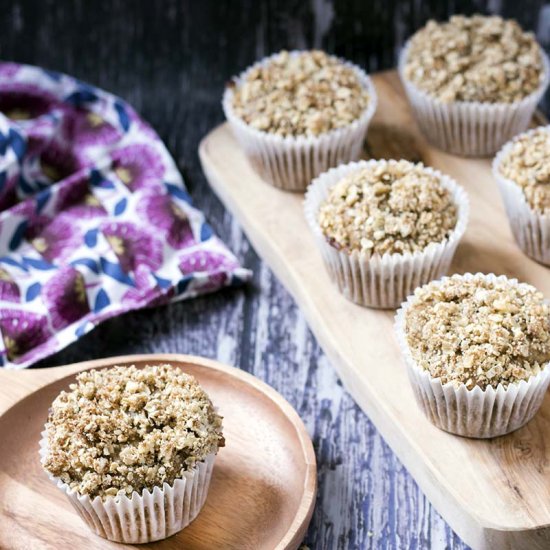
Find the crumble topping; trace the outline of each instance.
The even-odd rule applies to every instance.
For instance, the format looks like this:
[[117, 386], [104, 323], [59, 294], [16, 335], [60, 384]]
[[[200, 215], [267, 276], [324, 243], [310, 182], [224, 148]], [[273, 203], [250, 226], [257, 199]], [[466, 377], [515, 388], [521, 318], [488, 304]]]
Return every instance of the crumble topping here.
[[318, 50], [314, 50], [291, 54], [285, 50], [278, 54], [263, 67], [257, 66], [250, 71], [243, 82], [235, 87], [233, 99], [233, 106], [235, 114], [255, 129], [284, 136], [306, 135], [314, 136], [348, 125], [360, 117], [367, 107], [369, 98], [355, 71], [336, 58]]
[[498, 16], [486, 16], [476, 15], [469, 17], [458, 15], [450, 18], [449, 22], [439, 23], [431, 20], [412, 37], [404, 71], [405, 77], [423, 91], [445, 102], [466, 101], [497, 103], [511, 103], [522, 99], [537, 90], [541, 83], [543, 68], [540, 48], [531, 32], [523, 32], [517, 21], [505, 20]]
[[541, 293], [529, 284], [515, 284], [508, 280], [488, 281], [485, 276], [477, 274], [471, 280], [457, 274], [440, 283], [432, 282], [416, 290], [413, 301], [405, 314], [405, 334], [412, 356], [420, 368], [426, 370], [434, 378], [440, 378], [443, 384], [450, 382], [457, 386], [465, 384], [468, 389], [473, 389], [476, 385], [483, 389], [489, 386], [496, 388], [500, 382], [505, 387], [537, 374], [550, 359], [550, 307]]
[[170, 485], [208, 455], [224, 445], [221, 417], [217, 414], [209, 398], [195, 379], [169, 364], [139, 368], [119, 366], [107, 369], [85, 371], [78, 375], [75, 383], [70, 385], [70, 391], [63, 391], [53, 402], [46, 427], [48, 446], [48, 453], [43, 464], [46, 470], [66, 483], [80, 494], [88, 494], [91, 498], [115, 496], [122, 492], [130, 496], [133, 491], [141, 492], [166, 483]]
[[438, 177], [427, 172], [423, 165], [402, 160], [396, 162], [380, 161], [373, 167], [362, 168], [347, 175], [333, 187], [319, 209], [318, 222], [328, 242], [336, 248], [351, 252], [356, 250], [370, 254], [403, 253], [420, 251], [433, 242], [441, 242], [450, 235], [457, 222], [457, 208], [453, 203], [451, 193], [442, 186]]
[[498, 168], [502, 175], [518, 184], [523, 190], [528, 204], [536, 211], [550, 214], [550, 127], [541, 127], [528, 134], [523, 134], [515, 138], [513, 145], [508, 153], [502, 159]]

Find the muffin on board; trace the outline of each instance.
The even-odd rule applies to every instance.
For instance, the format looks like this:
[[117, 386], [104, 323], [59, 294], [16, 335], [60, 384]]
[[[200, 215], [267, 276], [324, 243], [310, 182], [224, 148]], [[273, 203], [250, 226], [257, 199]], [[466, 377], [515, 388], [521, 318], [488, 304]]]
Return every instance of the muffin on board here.
[[127, 543], [144, 543], [166, 538], [186, 527], [199, 513], [206, 499], [215, 458], [219, 447], [223, 446], [222, 423], [208, 396], [193, 377], [170, 365], [155, 365], [142, 368], [119, 366], [106, 369], [85, 371], [79, 374], [69, 390], [61, 392], [52, 404], [40, 445], [41, 462], [48, 475], [66, 495], [73, 506], [93, 532], [112, 541]]
[[503, 147], [493, 162], [493, 173], [503, 198], [510, 225], [515, 238], [522, 251], [535, 260], [550, 266], [550, 126], [537, 128], [519, 135]]
[[397, 313], [395, 329], [417, 402], [430, 421], [440, 428], [458, 435], [476, 438], [487, 438], [506, 434], [521, 427], [535, 415], [541, 404], [550, 381], [550, 306], [542, 294], [530, 285], [502, 276], [466, 273], [434, 281], [416, 290]]
[[375, 89], [366, 73], [355, 65], [317, 50], [307, 51], [283, 51], [259, 61], [233, 80], [224, 93], [223, 102], [224, 113], [236, 137], [256, 171], [269, 183], [284, 190], [303, 191], [315, 176], [330, 168], [359, 158], [369, 123], [375, 111], [377, 102]]
[[466, 192], [451, 178], [433, 169], [403, 160], [371, 160], [347, 164], [328, 171], [317, 178], [307, 190], [304, 206], [306, 218], [321, 252], [330, 277], [347, 298], [360, 305], [377, 308], [396, 308], [418, 286], [442, 275], [447, 271], [459, 241], [466, 229], [469, 207]]
[[457, 15], [442, 23], [430, 21], [408, 41], [400, 55], [399, 72], [415, 117], [422, 131], [431, 143], [447, 152], [468, 156], [490, 156], [515, 135], [527, 129], [537, 105], [548, 86], [550, 75], [549, 63], [546, 55], [531, 33], [522, 31], [517, 22], [496, 16], [475, 15], [471, 17]]

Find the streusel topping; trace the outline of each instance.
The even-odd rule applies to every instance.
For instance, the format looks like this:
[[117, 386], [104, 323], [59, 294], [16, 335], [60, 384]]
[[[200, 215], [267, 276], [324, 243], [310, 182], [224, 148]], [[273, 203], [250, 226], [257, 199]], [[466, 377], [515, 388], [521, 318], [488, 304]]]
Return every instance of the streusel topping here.
[[46, 427], [48, 446], [48, 452], [44, 462], [45, 469], [81, 494], [105, 498], [123, 493], [127, 495], [173, 482], [224, 444], [221, 418], [216, 412], [208, 396], [193, 377], [170, 365], [155, 365], [142, 368], [117, 366], [109, 369], [84, 371], [77, 376], [76, 383], [70, 385], [70, 391], [63, 391], [53, 402]]
[[434, 378], [440, 378], [443, 384], [450, 382], [458, 386], [464, 383], [469, 390], [477, 386], [483, 389], [489, 386], [496, 388], [500, 383], [505, 387], [537, 374], [550, 359], [550, 308], [539, 291], [527, 284], [515, 284], [508, 280], [491, 281], [479, 274], [469, 280], [457, 274], [439, 283], [433, 282], [417, 289], [412, 303], [406, 313], [405, 320], [406, 337], [412, 356], [420, 368], [425, 369]]
[[403, 253], [420, 251], [433, 242], [441, 242], [450, 235], [457, 222], [457, 209], [448, 190], [443, 187], [438, 176], [427, 172], [423, 165], [402, 160], [397, 162], [379, 161], [375, 167], [362, 168], [347, 175], [331, 189], [325, 201], [321, 204], [318, 214], [318, 222], [329, 243], [336, 248], [351, 252], [355, 250], [370, 254]]
[[360, 117], [368, 106], [369, 97], [354, 70], [336, 58], [321, 51], [314, 50], [291, 54], [285, 50], [278, 54], [263, 67], [258, 66], [250, 71], [243, 82], [236, 86], [233, 98], [234, 113], [255, 129], [284, 136], [292, 136], [303, 135], [314, 136], [349, 125]]
[[405, 77], [423, 91], [445, 102], [462, 101], [472, 102], [511, 103], [522, 99], [540, 87], [543, 70], [541, 51], [532, 33], [524, 32], [515, 20], [505, 20], [500, 17], [475, 15], [471, 17], [453, 16], [448, 22], [440, 23], [431, 20], [412, 37], [404, 69]]
[[550, 214], [550, 127], [541, 127], [528, 134], [522, 134], [515, 139], [513, 145], [509, 151], [502, 159], [499, 166], [499, 170], [502, 175], [518, 184], [523, 190], [527, 201], [532, 208], [537, 211]]

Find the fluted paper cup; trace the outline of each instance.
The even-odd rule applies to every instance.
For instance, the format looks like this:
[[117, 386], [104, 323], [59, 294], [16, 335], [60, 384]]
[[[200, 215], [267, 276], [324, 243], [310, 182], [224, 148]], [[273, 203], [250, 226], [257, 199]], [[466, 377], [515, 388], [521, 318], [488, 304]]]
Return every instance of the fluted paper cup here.
[[[417, 403], [430, 421], [439, 428], [453, 434], [473, 438], [490, 438], [500, 436], [515, 431], [531, 420], [540, 407], [550, 382], [550, 364], [546, 364], [540, 372], [526, 380], [504, 386], [500, 383], [496, 389], [490, 386], [483, 390], [479, 386], [468, 390], [464, 384], [456, 386], [451, 382], [442, 385], [441, 378], [432, 378], [429, 372], [419, 367], [413, 358], [407, 342], [405, 328], [405, 315], [415, 297], [411, 295], [398, 311], [395, 320], [395, 330], [400, 349], [406, 363], [408, 374]], [[508, 281], [518, 285], [517, 280], [491, 274], [487, 274], [486, 279], [496, 281]], [[460, 277], [468, 279], [476, 276], [468, 273]], [[447, 279], [445, 276], [439, 283]]]
[[[289, 191], [304, 191], [313, 178], [332, 167], [355, 160], [360, 158], [367, 130], [377, 106], [377, 98], [375, 89], [369, 76], [357, 66], [343, 60], [339, 60], [355, 72], [363, 88], [367, 90], [369, 99], [367, 107], [360, 117], [349, 125], [315, 136], [282, 136], [254, 129], [235, 114], [233, 107], [234, 88], [227, 87], [224, 94], [222, 104], [224, 112], [234, 134], [250, 162], [263, 179], [278, 188]], [[264, 66], [279, 54], [275, 54], [258, 62], [245, 71], [234, 80], [237, 87], [245, 80], [249, 72], [259, 66]], [[290, 56], [298, 55], [301, 51], [291, 51]]]
[[538, 89], [523, 99], [512, 103], [493, 103], [457, 101], [446, 103], [424, 92], [405, 77], [404, 71], [410, 45], [408, 40], [400, 55], [398, 66], [399, 75], [404, 87], [414, 115], [421, 130], [430, 143], [446, 152], [458, 155], [477, 157], [492, 156], [512, 137], [528, 128], [538, 104], [548, 87], [550, 80], [550, 66], [548, 57], [540, 47], [543, 69], [541, 83]]
[[[500, 171], [500, 167], [503, 160], [509, 153], [513, 147], [516, 139], [533, 133], [537, 128], [518, 136], [503, 147], [494, 159], [492, 167], [493, 173], [501, 194], [511, 229], [517, 244], [526, 255], [543, 264], [550, 266], [550, 213], [537, 212], [530, 206], [521, 187], [515, 182], [503, 176]], [[550, 133], [550, 125], [544, 128]]]
[[[331, 188], [348, 174], [364, 168], [374, 168], [381, 162], [377, 160], [369, 160], [350, 163], [330, 170], [316, 178], [309, 187], [305, 196], [304, 207], [305, 215], [322, 255], [326, 267], [331, 278], [346, 298], [360, 305], [374, 308], [391, 309], [398, 307], [415, 288], [445, 274], [448, 270], [458, 244], [466, 229], [469, 212], [469, 203], [466, 191], [451, 178], [429, 167], [425, 168], [426, 173], [437, 176], [443, 187], [449, 191], [458, 210], [456, 226], [448, 238], [440, 242], [432, 243], [422, 250], [413, 253], [372, 255], [357, 251], [350, 253], [337, 249], [329, 244], [317, 220], [318, 211], [322, 203], [327, 197]], [[390, 165], [398, 161], [389, 160]]]
[[[216, 454], [212, 453], [171, 485], [165, 484], [161, 487], [155, 487], [153, 491], [145, 490], [139, 495], [135, 490], [130, 497], [123, 495], [114, 497], [110, 496], [103, 500], [97, 495], [93, 500], [87, 495], [80, 494], [60, 479], [48, 473], [48, 477], [65, 493], [68, 499], [83, 520], [93, 532], [102, 537], [115, 542], [130, 544], [139, 544], [162, 540], [182, 530], [196, 518], [204, 505], [208, 491]], [[40, 443], [40, 456], [42, 464], [47, 453], [47, 438], [44, 430]]]

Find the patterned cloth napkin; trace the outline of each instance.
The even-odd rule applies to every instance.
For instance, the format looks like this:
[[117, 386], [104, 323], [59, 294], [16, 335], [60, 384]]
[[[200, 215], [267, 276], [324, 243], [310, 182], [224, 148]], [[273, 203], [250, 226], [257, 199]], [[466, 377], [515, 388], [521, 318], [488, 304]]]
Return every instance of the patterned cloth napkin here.
[[156, 133], [121, 99], [68, 76], [25, 65], [0, 62], [0, 140], [0, 366], [21, 369], [63, 348], [106, 319], [134, 309], [192, 297], [247, 280], [251, 273], [240, 266], [236, 258], [214, 234], [200, 211], [193, 207], [175, 163]]

